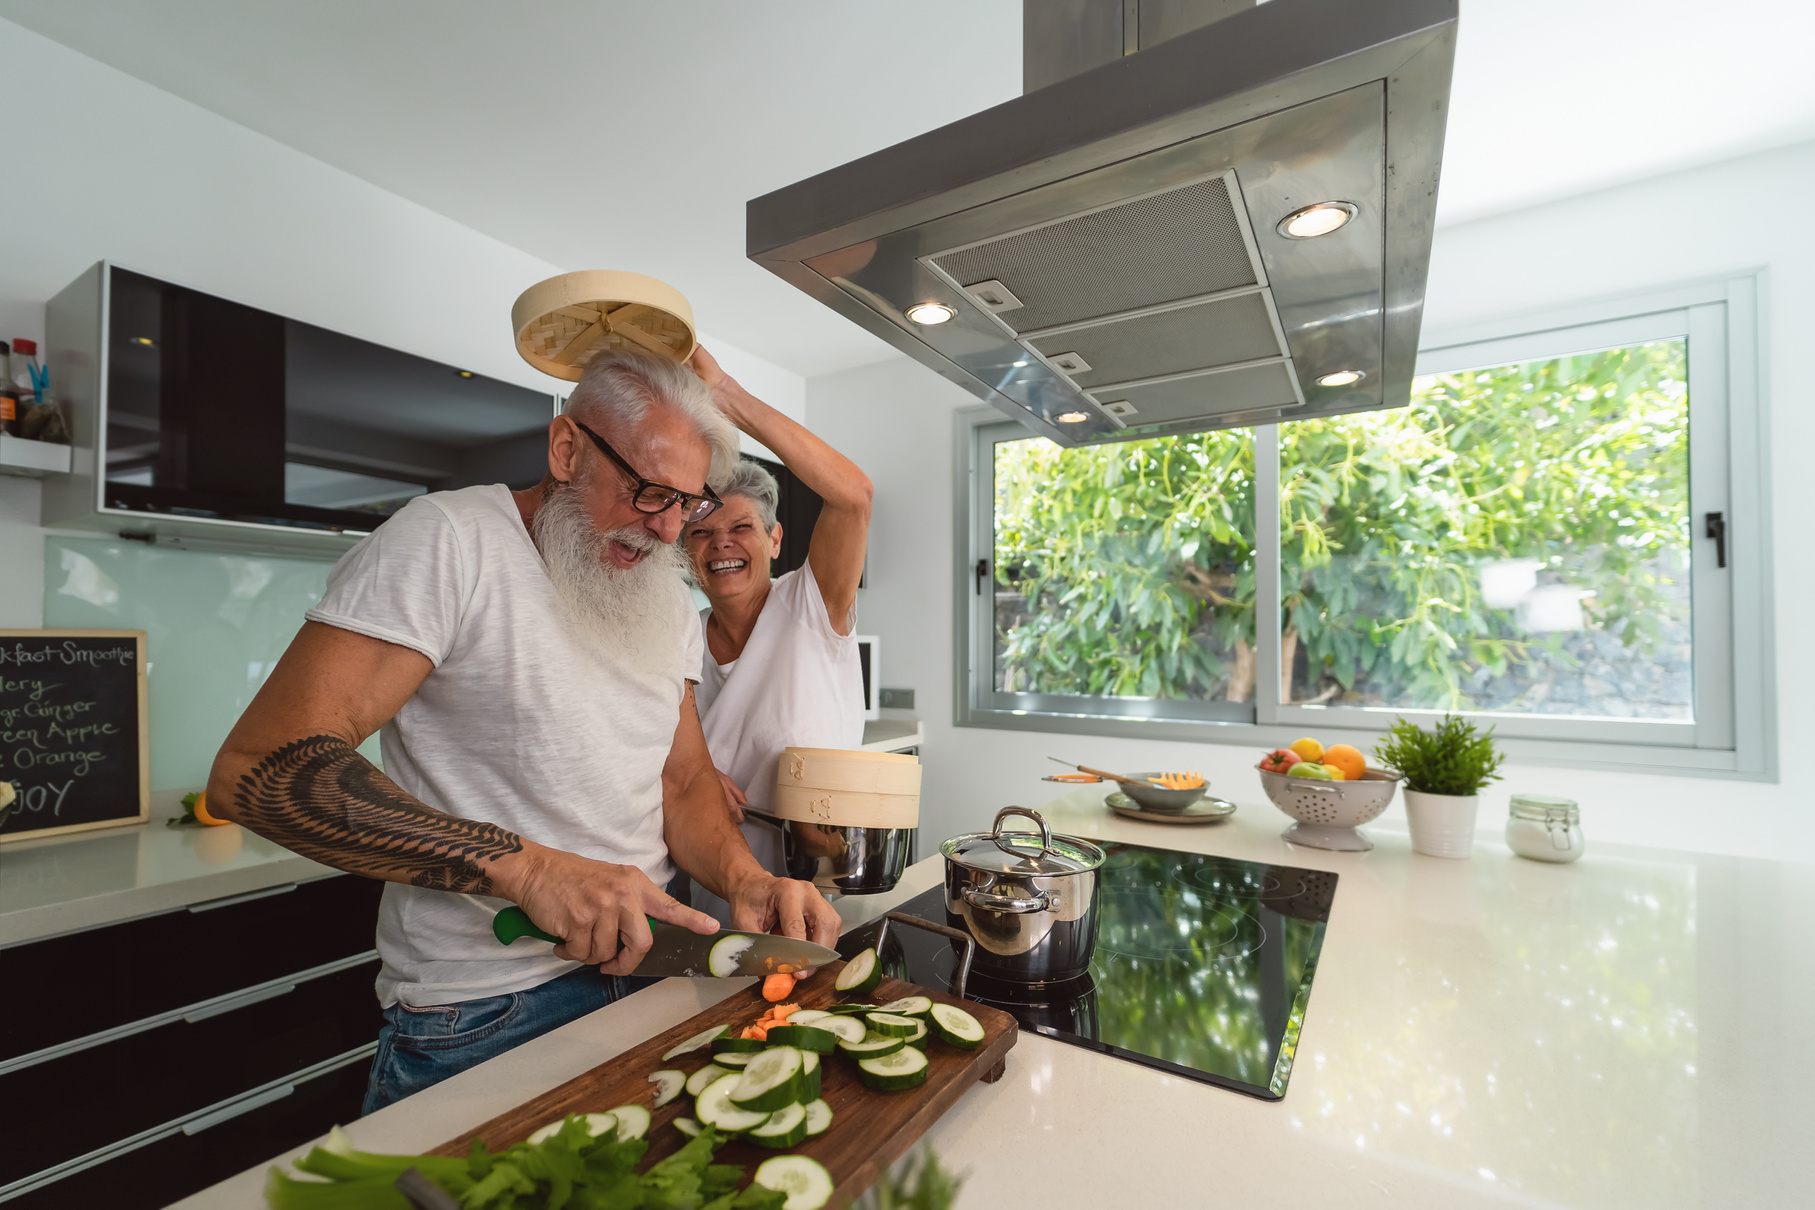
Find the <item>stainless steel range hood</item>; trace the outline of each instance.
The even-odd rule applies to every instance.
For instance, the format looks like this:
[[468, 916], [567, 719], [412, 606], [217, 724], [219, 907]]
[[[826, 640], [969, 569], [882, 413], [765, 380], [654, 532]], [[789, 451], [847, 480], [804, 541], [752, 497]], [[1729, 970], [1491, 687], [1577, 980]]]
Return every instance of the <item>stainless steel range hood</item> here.
[[[1457, 0], [1277, 0], [1213, 19], [1246, 0], [1027, 0], [1027, 95], [747, 203], [748, 256], [1041, 434], [1068, 446], [1399, 406], [1407, 404], [1420, 324], [1453, 56]], [[1290, 216], [1323, 205], [1312, 217], [1348, 220], [1327, 234], [1297, 239], [1285, 232]]]

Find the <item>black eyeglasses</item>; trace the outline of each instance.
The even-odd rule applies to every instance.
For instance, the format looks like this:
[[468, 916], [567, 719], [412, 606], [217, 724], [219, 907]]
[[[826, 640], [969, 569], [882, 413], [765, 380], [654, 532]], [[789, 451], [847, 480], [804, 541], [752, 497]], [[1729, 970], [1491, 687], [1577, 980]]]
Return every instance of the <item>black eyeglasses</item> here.
[[570, 421], [591, 440], [604, 455], [633, 480], [632, 502], [637, 511], [655, 516], [679, 504], [684, 522], [689, 524], [704, 519], [724, 504], [708, 485], [704, 489], [704, 495], [693, 494], [644, 478], [600, 436], [586, 425], [570, 416]]

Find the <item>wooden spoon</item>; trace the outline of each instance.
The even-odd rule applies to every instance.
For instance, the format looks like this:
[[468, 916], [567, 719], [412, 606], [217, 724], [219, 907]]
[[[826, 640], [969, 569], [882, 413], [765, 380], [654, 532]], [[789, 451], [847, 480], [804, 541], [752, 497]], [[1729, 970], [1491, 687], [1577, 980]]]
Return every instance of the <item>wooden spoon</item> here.
[[1111, 780], [1123, 784], [1145, 787], [1149, 787], [1153, 784], [1147, 780], [1127, 777], [1087, 766], [1079, 765], [1056, 758], [1048, 757], [1053, 761], [1087, 774], [1103, 779]]

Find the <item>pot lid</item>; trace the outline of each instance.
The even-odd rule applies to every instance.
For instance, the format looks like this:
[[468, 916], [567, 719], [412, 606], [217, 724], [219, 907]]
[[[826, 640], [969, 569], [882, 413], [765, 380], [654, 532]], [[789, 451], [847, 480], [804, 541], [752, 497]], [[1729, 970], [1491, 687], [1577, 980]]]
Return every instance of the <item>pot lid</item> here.
[[[1037, 812], [1019, 807], [1008, 807], [998, 812], [991, 831], [961, 835], [945, 841], [941, 847], [946, 858], [968, 868], [990, 873], [1050, 876], [1078, 873], [1096, 869], [1106, 860], [1103, 851], [1095, 845], [1077, 838], [1053, 835], [1045, 821]], [[1003, 831], [1003, 821], [1012, 815], [1033, 819], [1040, 827], [1039, 833]]]

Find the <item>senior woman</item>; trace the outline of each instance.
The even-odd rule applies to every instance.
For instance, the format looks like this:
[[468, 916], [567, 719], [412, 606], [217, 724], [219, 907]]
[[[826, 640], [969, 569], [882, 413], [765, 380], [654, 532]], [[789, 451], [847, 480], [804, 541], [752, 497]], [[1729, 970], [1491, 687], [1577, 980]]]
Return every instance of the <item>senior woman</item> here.
[[[711, 515], [686, 527], [684, 539], [696, 580], [711, 604], [701, 615], [707, 652], [696, 697], [710, 754], [723, 782], [735, 818], [741, 821], [745, 805], [765, 811], [772, 795], [779, 756], [785, 747], [857, 748], [863, 737], [862, 673], [854, 631], [856, 594], [863, 569], [872, 496], [871, 484], [859, 468], [805, 428], [749, 394], [701, 348], [691, 363], [722, 411], [738, 428], [779, 456], [784, 465], [824, 500], [803, 566], [771, 581], [771, 561], [779, 555], [783, 531], [776, 518], [779, 489], [773, 476], [755, 462], [740, 461], [728, 482], [715, 485], [726, 503]], [[741, 827], [757, 859], [772, 872], [783, 871], [781, 838], [777, 829], [746, 822]], [[729, 909], [711, 893], [695, 888], [694, 906], [726, 922]]]

